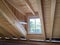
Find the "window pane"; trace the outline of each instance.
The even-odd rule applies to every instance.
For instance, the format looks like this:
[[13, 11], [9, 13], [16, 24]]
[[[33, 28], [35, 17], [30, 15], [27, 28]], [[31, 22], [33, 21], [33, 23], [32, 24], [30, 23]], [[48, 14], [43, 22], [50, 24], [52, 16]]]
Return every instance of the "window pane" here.
[[33, 33], [34, 33], [35, 27], [35, 19], [30, 19], [30, 32]]
[[39, 18], [36, 18], [36, 33], [41, 34], [42, 32], [41, 27], [41, 23]]
[[30, 24], [29, 22], [30, 28], [29, 33], [32, 34], [42, 34], [41, 25], [40, 19], [38, 18], [33, 18], [31, 19], [30, 20]]

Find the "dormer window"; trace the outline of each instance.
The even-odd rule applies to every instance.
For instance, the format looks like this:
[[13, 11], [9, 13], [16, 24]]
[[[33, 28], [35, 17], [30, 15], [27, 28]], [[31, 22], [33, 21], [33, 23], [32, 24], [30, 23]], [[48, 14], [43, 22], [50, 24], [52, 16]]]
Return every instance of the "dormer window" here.
[[42, 34], [41, 24], [40, 19], [41, 18], [35, 17], [29, 17], [29, 28], [28, 33], [31, 34]]

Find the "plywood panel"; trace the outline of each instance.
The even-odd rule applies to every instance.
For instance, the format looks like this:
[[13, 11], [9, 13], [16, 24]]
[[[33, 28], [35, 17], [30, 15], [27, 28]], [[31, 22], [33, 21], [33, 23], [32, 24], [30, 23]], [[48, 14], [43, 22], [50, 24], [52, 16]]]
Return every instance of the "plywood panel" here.
[[[1, 23], [4, 27], [7, 28], [8, 30], [7, 31], [9, 30], [12, 30], [12, 31], [10, 31], [12, 34], [16, 36], [15, 34], [17, 34], [17, 37], [25, 36], [26, 35], [26, 31], [24, 29], [22, 30], [22, 28], [20, 27], [20, 24], [18, 23], [19, 21], [17, 19], [13, 14], [11, 11], [9, 11], [9, 8], [8, 9], [6, 5], [4, 5], [4, 3], [2, 2], [2, 0], [0, 0], [0, 3], [1, 5], [0, 5], [0, 10], [3, 16], [5, 16], [5, 17], [11, 25], [14, 26], [14, 28], [10, 26], [7, 22], [5, 25], [4, 23]], [[21, 31], [20, 31], [20, 28], [21, 28]], [[13, 32], [16, 32], [13, 34]], [[10, 27], [10, 29], [8, 29]], [[19, 25], [19, 27], [18, 26]], [[23, 31], [21, 32], [21, 31]], [[18, 24], [18, 25], [17, 24]], [[7, 26], [6, 26], [7, 25]], [[22, 26], [22, 25], [21, 25]], [[6, 26], [6, 27], [5, 26]], [[20, 28], [19, 28], [20, 27]], [[12, 28], [12, 29], [11, 28]], [[19, 28], [19, 29], [18, 29]], [[25, 31], [25, 32], [24, 31]], [[24, 32], [24, 33], [23, 32]]]
[[12, 35], [5, 30], [7, 29], [4, 29], [4, 28], [0, 26], [0, 37], [10, 37], [10, 38], [14, 36]]
[[[4, 30], [8, 32], [9, 33], [4, 32], [7, 33], [3, 35], [11, 34], [11, 36], [16, 35], [17, 36], [13, 30], [14, 30], [14, 26], [13, 28], [12, 25], [1, 15], [3, 15], [0, 11], [0, 26], [1, 26], [6, 29]], [[3, 31], [2, 33], [4, 33]], [[10, 31], [9, 32], [9, 30], [10, 30]]]
[[57, 0], [56, 8], [55, 19], [54, 27], [54, 31], [53, 38], [60, 38], [60, 0]]
[[45, 26], [46, 36], [49, 37], [50, 37], [51, 31], [50, 32], [51, 26], [50, 28], [51, 22], [51, 0], [42, 0], [43, 2], [42, 1], [43, 7], [43, 13], [44, 19], [45, 23], [44, 21]]
[[[21, 9], [22, 13], [23, 13], [31, 12], [27, 6], [26, 5], [25, 1], [24, 0], [20, 0], [16, 1], [16, 0], [11, 1], [13, 0], [8, 0], [8, 2], [12, 4], [20, 11]], [[22, 14], [24, 15], [26, 14]], [[23, 2], [24, 2], [24, 3], [23, 4]], [[23, 6], [22, 7], [22, 5], [23, 5]]]
[[21, 21], [25, 21], [24, 17], [26, 16], [24, 15], [23, 15], [16, 9], [14, 8], [16, 7], [14, 7], [9, 3], [6, 1], [5, 1], [8, 6], [17, 18], [18, 19]]

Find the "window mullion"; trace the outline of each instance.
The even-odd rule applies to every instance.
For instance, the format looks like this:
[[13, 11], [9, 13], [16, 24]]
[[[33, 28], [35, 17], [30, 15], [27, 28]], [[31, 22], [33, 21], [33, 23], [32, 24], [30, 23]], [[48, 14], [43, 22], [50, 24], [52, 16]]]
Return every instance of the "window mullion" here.
[[35, 20], [35, 32], [36, 30], [36, 18]]

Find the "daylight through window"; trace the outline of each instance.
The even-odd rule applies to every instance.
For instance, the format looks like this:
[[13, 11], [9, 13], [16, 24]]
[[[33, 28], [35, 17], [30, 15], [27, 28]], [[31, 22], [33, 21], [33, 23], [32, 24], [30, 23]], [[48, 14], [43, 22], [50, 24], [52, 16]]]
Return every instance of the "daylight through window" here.
[[30, 18], [29, 21], [29, 25], [30, 31], [29, 29], [29, 34], [42, 34], [41, 25], [40, 18]]

